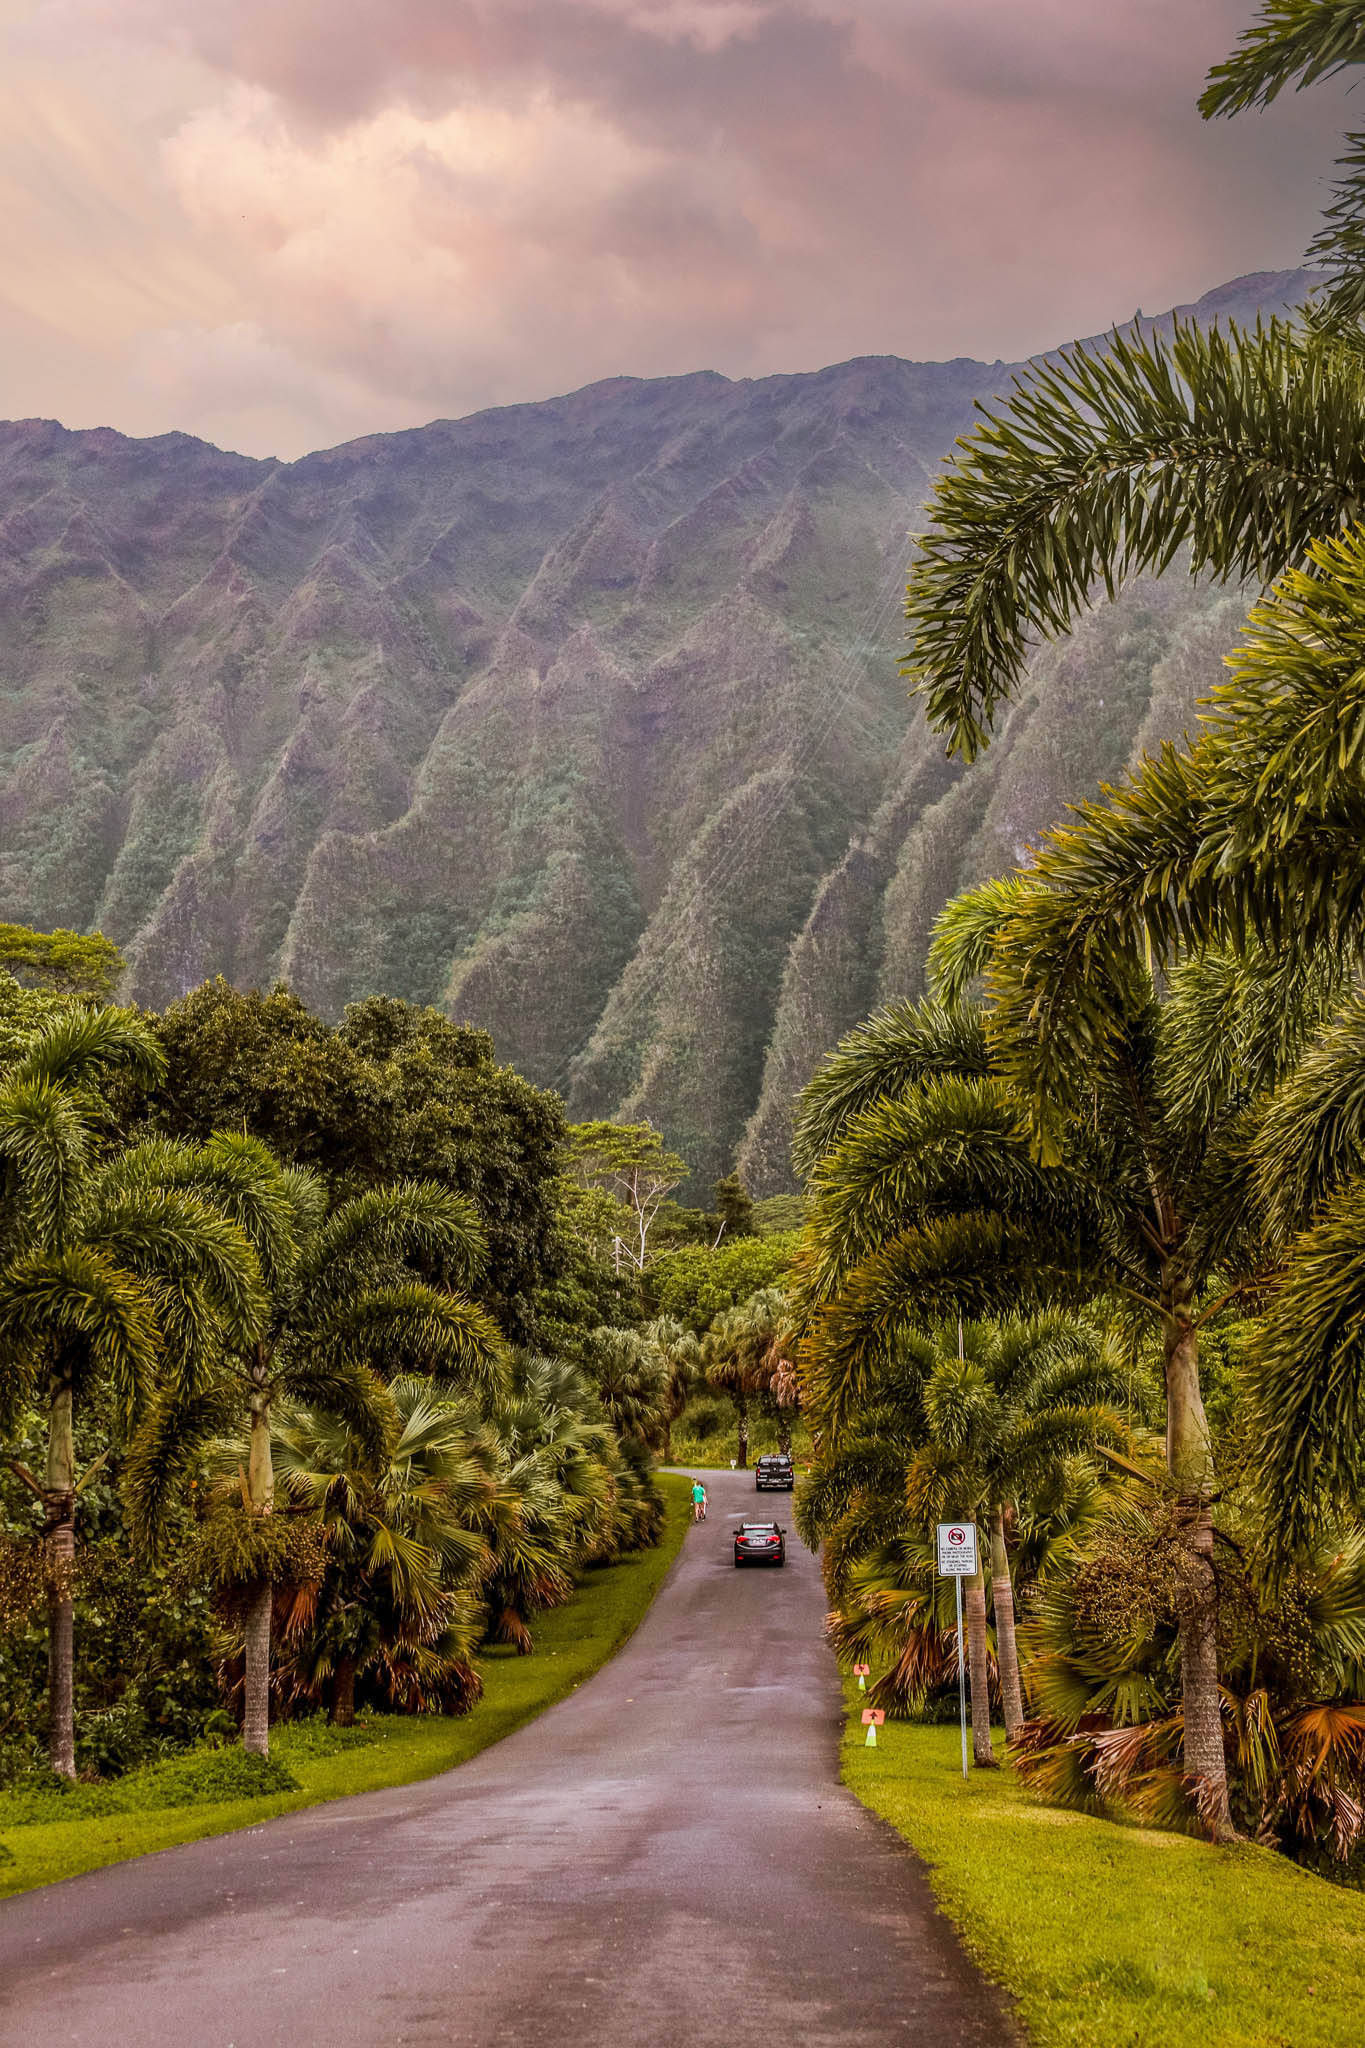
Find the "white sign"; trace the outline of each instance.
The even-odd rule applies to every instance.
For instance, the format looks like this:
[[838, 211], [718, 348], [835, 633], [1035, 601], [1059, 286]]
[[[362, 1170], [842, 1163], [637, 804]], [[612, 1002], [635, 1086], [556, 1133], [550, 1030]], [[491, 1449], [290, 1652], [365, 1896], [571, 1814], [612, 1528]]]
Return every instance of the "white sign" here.
[[939, 1575], [958, 1577], [973, 1576], [977, 1570], [977, 1533], [975, 1525], [967, 1522], [937, 1524], [937, 1561]]

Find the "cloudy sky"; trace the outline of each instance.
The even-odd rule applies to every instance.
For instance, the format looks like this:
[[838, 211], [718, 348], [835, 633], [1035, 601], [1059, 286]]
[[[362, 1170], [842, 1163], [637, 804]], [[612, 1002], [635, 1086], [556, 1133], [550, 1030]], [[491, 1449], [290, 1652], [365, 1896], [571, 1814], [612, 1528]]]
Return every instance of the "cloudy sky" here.
[[716, 368], [734, 376], [815, 367], [860, 353], [1007, 358], [1186, 300], [1240, 272], [1293, 266], [1311, 232], [1346, 103], [1330, 85], [1232, 123], [1202, 124], [1193, 107], [1203, 74], [1252, 17], [1252, 0], [0, 0], [0, 413], [152, 433], [178, 427], [250, 453], [294, 454], [353, 435], [565, 390], [598, 377]]

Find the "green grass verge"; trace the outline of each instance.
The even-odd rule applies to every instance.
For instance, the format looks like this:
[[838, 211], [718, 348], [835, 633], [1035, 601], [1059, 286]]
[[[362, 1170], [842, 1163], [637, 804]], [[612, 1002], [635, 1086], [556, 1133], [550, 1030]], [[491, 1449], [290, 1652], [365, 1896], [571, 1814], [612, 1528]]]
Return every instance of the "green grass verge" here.
[[535, 1622], [536, 1654], [523, 1658], [499, 1649], [480, 1655], [485, 1697], [463, 1718], [375, 1716], [351, 1736], [309, 1722], [283, 1725], [272, 1734], [271, 1754], [299, 1784], [297, 1790], [190, 1805], [183, 1803], [183, 1767], [155, 1766], [107, 1788], [93, 1788], [97, 1805], [106, 1791], [123, 1802], [142, 1796], [167, 1802], [92, 1813], [66, 1820], [33, 1820], [34, 1803], [28, 1794], [0, 1795], [0, 1897], [184, 1842], [248, 1827], [279, 1814], [357, 1793], [409, 1783], [455, 1767], [510, 1733], [575, 1689], [619, 1649], [643, 1617], [680, 1548], [691, 1519], [689, 1486], [682, 1478], [659, 1475], [668, 1513], [660, 1545], [585, 1575], [575, 1600]]
[[887, 1724], [872, 1751], [855, 1713], [845, 1738], [844, 1779], [862, 1802], [890, 1822], [927, 1862], [937, 1899], [988, 1976], [1014, 1994], [1029, 2040], [1039, 2048], [1353, 2048], [1365, 2038], [1365, 1895], [1328, 1884], [1269, 1851], [1249, 1846], [1221, 1850], [1187, 1837], [1116, 1824], [1050, 1807], [1027, 1791], [1009, 1768], [961, 1779], [958, 1728]]

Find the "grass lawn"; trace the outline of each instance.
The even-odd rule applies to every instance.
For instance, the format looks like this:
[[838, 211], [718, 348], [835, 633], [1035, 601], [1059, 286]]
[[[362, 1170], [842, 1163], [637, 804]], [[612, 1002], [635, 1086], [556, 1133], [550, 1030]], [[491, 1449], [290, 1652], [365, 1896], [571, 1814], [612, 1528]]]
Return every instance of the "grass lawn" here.
[[844, 1777], [858, 1798], [893, 1824], [928, 1864], [937, 1898], [988, 1975], [1014, 1995], [1030, 2041], [1038, 2048], [1276, 2048], [1356, 2048], [1365, 2038], [1365, 1894], [1335, 1887], [1262, 1848], [1217, 1849], [1187, 1837], [1114, 1824], [1050, 1807], [1027, 1792], [1008, 1768], [961, 1779], [958, 1728], [888, 1723], [871, 1751], [855, 1712], [844, 1741]]
[[70, 1798], [95, 1803], [112, 1795], [129, 1802], [129, 1809], [25, 1824], [25, 1795], [0, 1793], [0, 1897], [62, 1879], [99, 1866], [203, 1837], [233, 1831], [311, 1804], [428, 1777], [462, 1763], [555, 1703], [596, 1671], [628, 1638], [647, 1610], [681, 1545], [691, 1517], [688, 1483], [679, 1477], [659, 1476], [668, 1514], [660, 1546], [584, 1575], [577, 1598], [534, 1623], [536, 1654], [525, 1658], [497, 1648], [479, 1656], [486, 1691], [480, 1704], [465, 1718], [374, 1716], [351, 1736], [310, 1722], [284, 1725], [272, 1733], [271, 1752], [299, 1782], [300, 1789], [209, 1804], [162, 1804], [176, 1774], [163, 1767], [135, 1773], [110, 1788], [77, 1788]]

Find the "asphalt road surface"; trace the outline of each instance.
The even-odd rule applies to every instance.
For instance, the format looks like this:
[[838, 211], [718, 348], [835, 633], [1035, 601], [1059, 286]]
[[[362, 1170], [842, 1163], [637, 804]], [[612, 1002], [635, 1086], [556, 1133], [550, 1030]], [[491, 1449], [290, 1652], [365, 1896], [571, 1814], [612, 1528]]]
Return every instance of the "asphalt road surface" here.
[[[756, 1496], [746, 1474], [714, 1474], [708, 1523], [689, 1530], [683, 1553], [645, 1621], [624, 1650], [568, 1700], [454, 1772], [409, 1787], [365, 1795], [79, 1877], [0, 1904], [0, 2040], [9, 2048], [435, 2048], [770, 2048], [875, 2048], [886, 2041], [955, 2048], [1014, 2042], [1003, 2006], [972, 1970], [904, 1845], [838, 1784], [839, 1683], [820, 1632], [824, 1603], [816, 1562], [790, 1529], [790, 1496]], [[730, 1535], [738, 1515], [759, 1511], [789, 1526], [784, 1570], [733, 1569]]]

